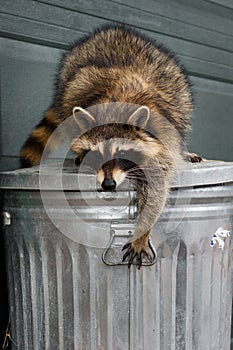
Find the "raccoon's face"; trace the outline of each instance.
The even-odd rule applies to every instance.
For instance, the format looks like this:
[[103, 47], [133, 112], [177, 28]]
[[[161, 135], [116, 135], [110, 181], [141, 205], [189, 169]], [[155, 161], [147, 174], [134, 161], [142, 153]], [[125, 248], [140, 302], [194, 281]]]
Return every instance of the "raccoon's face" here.
[[127, 175], [140, 168], [145, 158], [143, 151], [140, 147], [135, 147], [134, 143], [131, 140], [118, 138], [113, 138], [95, 143], [91, 140], [87, 140], [87, 134], [85, 137], [75, 141], [72, 148], [78, 156], [75, 161], [77, 165], [83, 164], [91, 168], [96, 172], [99, 185], [105, 190], [113, 190], [118, 186], [126, 179]]
[[124, 124], [107, 124], [92, 128], [76, 139], [72, 142], [71, 149], [77, 156], [75, 162], [77, 166], [81, 164], [89, 167], [95, 171], [97, 175], [97, 181], [104, 190], [111, 191], [115, 190], [126, 178], [133, 179], [138, 177], [146, 163], [148, 167], [148, 158], [153, 157], [157, 151], [158, 147], [157, 141], [151, 136], [151, 137], [139, 128], [132, 125]]

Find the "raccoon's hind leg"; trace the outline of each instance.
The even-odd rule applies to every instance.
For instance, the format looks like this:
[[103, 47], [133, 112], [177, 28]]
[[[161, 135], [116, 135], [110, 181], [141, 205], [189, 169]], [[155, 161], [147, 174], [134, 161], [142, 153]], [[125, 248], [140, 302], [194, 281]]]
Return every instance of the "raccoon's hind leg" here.
[[[50, 137], [54, 131], [60, 123], [59, 118], [56, 113], [55, 108], [51, 107], [46, 113], [44, 117], [40, 123], [36, 127], [32, 132], [24, 144], [22, 148], [20, 153], [21, 167], [30, 167], [36, 165], [40, 163], [43, 152], [48, 141]], [[55, 144], [51, 145], [49, 151], [57, 147]]]

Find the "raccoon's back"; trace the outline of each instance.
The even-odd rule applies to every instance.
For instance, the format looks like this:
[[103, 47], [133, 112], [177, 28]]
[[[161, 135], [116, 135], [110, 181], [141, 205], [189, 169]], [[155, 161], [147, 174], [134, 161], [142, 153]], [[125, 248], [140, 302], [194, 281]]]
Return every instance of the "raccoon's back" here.
[[58, 88], [58, 97], [61, 110], [64, 118], [69, 116], [74, 106], [78, 105], [86, 108], [92, 105], [114, 101], [145, 105], [164, 115], [169, 121], [177, 127], [182, 135], [189, 124], [190, 116], [192, 109], [192, 99], [188, 79], [181, 66], [173, 54], [161, 45], [133, 29], [120, 25], [106, 26], [99, 29], [91, 35], [75, 43], [65, 58], [59, 77]]
[[[120, 67], [119, 68], [130, 66], [138, 61], [138, 55], [140, 55], [139, 62], [142, 58], [145, 64], [149, 58], [148, 51], [150, 45], [149, 45], [144, 41], [130, 28], [123, 26], [106, 26], [97, 30], [91, 35], [85, 37], [79, 41], [75, 42], [71, 47], [70, 52], [65, 58], [62, 72], [68, 74], [64, 74], [64, 82], [67, 83], [74, 73], [81, 67], [94, 66], [100, 68]], [[71, 67], [73, 71], [70, 71]]]
[[93, 66], [100, 69], [107, 68], [116, 68], [123, 69], [131, 66], [136, 72], [139, 71], [142, 75], [146, 73], [153, 79], [153, 75], [160, 72], [164, 74], [164, 66], [166, 65], [173, 69], [182, 74], [182, 68], [176, 58], [168, 49], [133, 29], [124, 25], [108, 25], [96, 30], [93, 34], [89, 35], [74, 43], [71, 47], [69, 52], [64, 59], [63, 65], [59, 79], [63, 83], [63, 87], [68, 83], [81, 68]]

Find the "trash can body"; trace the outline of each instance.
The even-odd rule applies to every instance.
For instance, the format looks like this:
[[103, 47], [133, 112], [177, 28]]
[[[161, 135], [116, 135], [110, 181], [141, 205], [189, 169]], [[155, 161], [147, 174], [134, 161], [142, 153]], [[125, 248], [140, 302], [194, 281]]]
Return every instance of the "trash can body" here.
[[233, 217], [233, 164], [220, 162], [189, 166], [180, 170], [173, 181], [169, 199], [166, 208], [153, 229], [152, 242], [158, 253], [157, 262], [151, 266], [142, 266], [139, 271], [134, 265], [129, 269], [121, 260], [122, 256], [121, 247], [129, 238], [135, 228], [137, 213], [137, 193], [131, 188], [122, 188], [115, 194], [94, 191], [91, 183], [92, 175], [83, 176], [82, 191], [75, 183], [76, 174], [67, 168], [63, 178], [64, 193], [56, 188], [56, 169], [46, 173], [47, 188], [41, 188], [38, 169], [22, 170], [1, 174], [0, 183], [2, 190], [3, 209], [11, 325], [12, 349], [29, 350], [90, 350], [120, 350], [124, 349], [143, 350], [157, 349], [162, 350], [230, 350], [231, 309], [232, 301], [232, 237], [221, 238], [225, 243], [223, 249], [219, 249], [217, 241], [214, 247], [210, 246], [213, 235], [219, 227], [227, 231], [232, 231]]

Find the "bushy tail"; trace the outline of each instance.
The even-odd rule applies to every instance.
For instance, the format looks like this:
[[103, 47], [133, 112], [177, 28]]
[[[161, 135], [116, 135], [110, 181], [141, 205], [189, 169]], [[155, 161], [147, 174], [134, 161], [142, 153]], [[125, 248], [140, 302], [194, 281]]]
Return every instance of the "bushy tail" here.
[[50, 137], [59, 124], [60, 122], [58, 117], [54, 108], [51, 108], [46, 112], [45, 116], [42, 120], [36, 127], [26, 141], [22, 148], [20, 153], [21, 167], [30, 167], [39, 164], [45, 147]]

